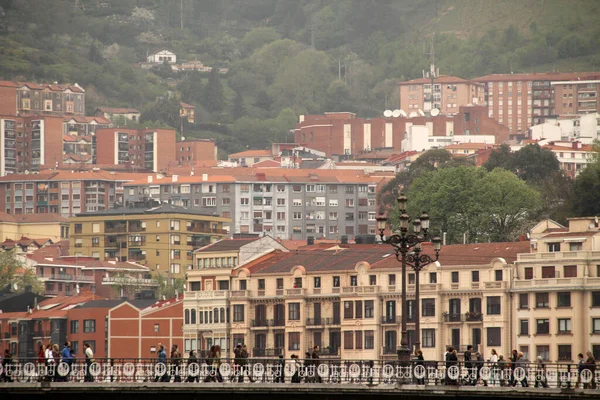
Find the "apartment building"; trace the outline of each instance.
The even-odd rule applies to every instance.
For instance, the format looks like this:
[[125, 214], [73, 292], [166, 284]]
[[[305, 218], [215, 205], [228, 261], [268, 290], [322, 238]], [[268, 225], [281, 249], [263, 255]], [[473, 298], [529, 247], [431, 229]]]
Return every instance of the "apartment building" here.
[[48, 213], [42, 214], [9, 214], [4, 212], [0, 212], [0, 238], [7, 240], [17, 241], [24, 237], [32, 239], [43, 239], [55, 242], [61, 240], [65, 230], [60, 228], [67, 222], [66, 218], [58, 214], [52, 214]]
[[370, 175], [358, 170], [307, 170], [272, 168], [257, 169], [244, 168], [202, 169], [198, 175], [151, 178], [126, 185], [126, 202], [135, 202], [151, 200], [168, 201], [176, 205], [213, 213], [232, 220], [229, 229], [229, 233], [264, 234], [287, 239], [305, 239], [310, 236], [339, 239], [360, 234], [375, 234], [376, 228], [375, 216], [377, 211], [376, 196], [377, 190], [387, 179], [376, 174]]
[[167, 172], [170, 161], [176, 160], [177, 153], [176, 148], [176, 134], [174, 130], [168, 129], [130, 129], [112, 128], [110, 129], [97, 129], [96, 134], [96, 159], [98, 164], [129, 164], [136, 167], [156, 172]]
[[99, 116], [94, 116], [92, 117], [75, 115], [77, 116], [63, 116], [63, 132], [65, 135], [86, 136], [94, 136], [96, 129], [109, 128], [112, 126], [112, 122], [107, 118]]
[[[315, 345], [321, 346], [323, 357], [347, 359], [395, 359], [400, 341], [402, 265], [391, 254], [392, 250], [388, 245], [330, 245], [323, 244], [303, 247], [293, 252], [271, 252], [232, 270], [194, 264], [194, 269], [208, 281], [215, 279], [218, 285], [211, 290], [201, 284], [187, 287], [196, 294], [186, 292], [186, 298], [229, 298], [222, 303], [224, 310], [205, 310], [196, 318], [194, 330], [206, 333], [200, 337], [206, 342], [197, 342], [197, 348], [204, 348], [216, 324], [222, 324], [221, 314], [225, 316], [225, 327], [220, 326], [221, 331], [230, 330], [228, 348], [238, 343], [246, 343], [255, 357], [297, 354], [301, 356]], [[518, 253], [529, 250], [529, 242], [516, 242], [445, 246], [440, 256], [441, 267], [431, 265], [420, 272], [421, 347], [427, 360], [441, 359], [446, 345], [452, 345], [461, 350], [471, 343], [485, 355], [493, 348], [501, 354], [509, 354], [511, 346], [509, 286], [513, 264]], [[407, 313], [409, 345], [415, 344], [415, 274], [409, 270], [407, 277]], [[191, 320], [196, 303], [184, 303]]]
[[484, 86], [480, 83], [466, 80], [458, 77], [442, 75], [433, 79], [425, 77], [411, 80], [399, 83], [400, 91], [400, 106], [406, 113], [417, 112], [420, 110], [428, 112], [433, 109], [437, 109], [443, 114], [450, 115], [457, 114], [460, 107], [470, 105], [484, 105]]
[[81, 213], [87, 213], [114, 207], [117, 204], [123, 204], [123, 183], [138, 180], [147, 175], [142, 173], [122, 172], [113, 172], [97, 170], [88, 171], [46, 170], [39, 173], [29, 174], [14, 174], [0, 178], [0, 209], [9, 214], [42, 214], [46, 213], [57, 214], [66, 217]]
[[264, 255], [275, 251], [288, 252], [285, 247], [269, 236], [250, 238], [224, 239], [194, 251], [194, 268], [187, 272], [187, 290], [184, 294], [184, 350], [187, 354], [191, 349], [207, 350], [213, 345], [220, 345], [223, 353], [228, 355], [231, 350], [230, 345], [230, 314], [229, 293], [232, 270], [242, 266], [251, 260], [259, 258]]
[[24, 115], [28, 114], [45, 115], [57, 115], [61, 116], [64, 114], [85, 115], [85, 90], [76, 83], [72, 85], [68, 84], [42, 84], [27, 82], [22, 82], [0, 81], [0, 115]]
[[120, 120], [125, 121], [127, 120], [135, 122], [139, 121], [141, 115], [140, 111], [134, 108], [125, 108], [103, 107], [97, 107], [93, 114], [97, 117], [102, 117], [107, 119], [113, 122], [117, 122]]
[[548, 361], [555, 362], [577, 362], [577, 354], [592, 351], [596, 357], [600, 355], [600, 246], [598, 241], [600, 230], [597, 216], [586, 218], [572, 218], [568, 220], [568, 228], [550, 220], [542, 221], [531, 230], [531, 253], [519, 255], [516, 264], [514, 280], [511, 290], [514, 310], [513, 325], [513, 339], [518, 350], [524, 352], [532, 360], [539, 356]]
[[216, 165], [218, 149], [216, 143], [213, 139], [199, 139], [195, 140], [188, 140], [177, 142], [177, 160], [180, 165], [186, 165], [209, 164], [206, 166], [212, 166], [212, 163]]
[[80, 214], [70, 219], [70, 247], [74, 255], [92, 257], [104, 260], [132, 261], [147, 266], [151, 272], [175, 278], [183, 277], [187, 270], [191, 269], [193, 262], [193, 250], [222, 238], [227, 234], [222, 225], [230, 222], [229, 218], [218, 217], [213, 214], [165, 203], [152, 207], [120, 207], [87, 214]]
[[599, 84], [600, 72], [574, 72], [569, 73], [493, 74], [473, 79], [472, 81], [485, 85], [485, 103], [488, 107], [489, 116], [508, 127], [513, 134], [524, 134], [531, 125], [541, 124], [548, 118], [558, 115], [588, 113], [599, 111], [597, 99], [599, 94]]
[[8, 116], [0, 114], [0, 146], [3, 150], [0, 154], [0, 176], [29, 172], [38, 171], [43, 164], [62, 163], [63, 155], [63, 118], [59, 116]]
[[232, 163], [236, 163], [244, 167], [251, 167], [255, 164], [265, 161], [269, 160], [273, 160], [275, 157], [270, 150], [260, 150], [248, 150], [236, 153], [230, 154], [227, 160]]

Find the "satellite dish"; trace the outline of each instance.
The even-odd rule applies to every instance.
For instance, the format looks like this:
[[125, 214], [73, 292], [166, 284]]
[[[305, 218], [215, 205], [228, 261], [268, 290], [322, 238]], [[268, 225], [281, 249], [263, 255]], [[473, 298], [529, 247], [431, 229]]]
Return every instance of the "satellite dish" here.
[[400, 109], [399, 112], [400, 110], [400, 114], [402, 117], [406, 117], [407, 115], [407, 114], [404, 110]]
[[185, 137], [182, 136], [181, 139], [181, 141], [185, 141]]
[[411, 112], [410, 112], [409, 116], [408, 114], [409, 118], [413, 118], [418, 116], [417, 112], [413, 112], [415, 111]]
[[392, 117], [393, 113], [392, 110], [385, 110], [383, 114], [386, 118]]
[[395, 118], [397, 118], [401, 116], [400, 110], [398, 109], [397, 109], [392, 112], [392, 116]]
[[418, 113], [420, 116], [425, 116], [424, 112], [420, 109], [419, 108]]
[[431, 111], [431, 116], [433, 116], [434, 117], [439, 115], [440, 114], [440, 110], [436, 108], [433, 108]]

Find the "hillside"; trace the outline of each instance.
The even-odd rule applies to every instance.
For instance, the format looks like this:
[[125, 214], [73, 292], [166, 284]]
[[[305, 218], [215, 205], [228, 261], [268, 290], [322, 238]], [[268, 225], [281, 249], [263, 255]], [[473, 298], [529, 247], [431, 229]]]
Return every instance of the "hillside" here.
[[[342, 110], [358, 112], [362, 116], [374, 116], [398, 103], [396, 81], [420, 76], [429, 63], [425, 51], [434, 41], [436, 62], [442, 73], [458, 75], [467, 78], [490, 73], [559, 70], [590, 70], [600, 68], [600, 26], [597, 21], [600, 3], [594, 0], [178, 0], [0, 0], [0, 77], [4, 79], [75, 82], [86, 88], [88, 112], [98, 105], [133, 106], [143, 110], [143, 124], [153, 121], [180, 127], [171, 110], [177, 99], [165, 100], [165, 92], [197, 107], [197, 125], [185, 126], [185, 137], [216, 137], [223, 154], [251, 147], [266, 147], [270, 142], [285, 140], [298, 114]], [[180, 60], [199, 60], [208, 66], [228, 68], [228, 74], [174, 73], [162, 66], [149, 71], [136, 68], [135, 63], [144, 61], [147, 53], [163, 47], [173, 50]]]

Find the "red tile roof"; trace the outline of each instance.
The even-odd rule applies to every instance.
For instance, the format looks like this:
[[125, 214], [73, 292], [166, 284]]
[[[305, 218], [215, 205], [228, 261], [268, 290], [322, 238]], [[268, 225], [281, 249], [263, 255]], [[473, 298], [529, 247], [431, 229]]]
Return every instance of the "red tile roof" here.
[[51, 223], [55, 222], [58, 223], [67, 221], [67, 219], [59, 214], [46, 213], [38, 214], [8, 214], [4, 212], [0, 212], [0, 222], [28, 223]]
[[[459, 77], [442, 75], [441, 77], [435, 78], [434, 83], [469, 83], [469, 81], [465, 79]], [[425, 84], [431, 84], [431, 78], [419, 78], [399, 83], [399, 85], [404, 85]]]
[[191, 109], [195, 109], [195, 106], [182, 102], [180, 102], [180, 104], [182, 108]]
[[531, 73], [509, 74], [492, 74], [472, 79], [477, 82], [504, 81], [518, 81], [516, 80], [527, 81], [541, 80], [548, 81], [578, 80], [600, 79], [600, 72], [570, 72], [566, 73], [556, 72], [547, 72], [545, 73]]
[[231, 251], [235, 251], [238, 250], [243, 246], [250, 243], [260, 239], [256, 237], [257, 238], [246, 238], [224, 239], [210, 244], [199, 249], [195, 250], [195, 253], [206, 252]]
[[66, 114], [63, 118], [64, 122], [67, 122], [74, 121], [78, 123], [90, 123], [94, 121], [98, 124], [106, 125], [110, 125], [111, 121], [104, 117], [100, 116], [87, 116], [75, 115], [71, 116]]
[[249, 150], [241, 152], [235, 153], [229, 155], [229, 158], [250, 157], [269, 157], [273, 156], [270, 150]]
[[69, 240], [62, 240], [41, 248], [34, 251], [30, 256], [31, 259], [38, 260], [44, 259], [48, 258], [57, 259], [63, 256], [69, 256]]
[[[149, 175], [147, 173], [127, 172], [111, 172], [102, 170], [96, 171], [88, 171], [50, 170], [45, 170], [36, 174], [13, 174], [1, 177], [0, 178], [0, 182], [40, 181], [61, 181], [94, 180], [117, 181], [131, 181], [138, 180]], [[97, 165], [93, 167], [98, 167]]]
[[273, 160], [264, 160], [257, 163], [254, 163], [253, 166], [259, 168], [279, 168], [281, 167], [281, 163], [277, 161]]
[[59, 91], [63, 92], [69, 90], [73, 92], [82, 93], [86, 92], [82, 88], [76, 85], [64, 84], [41, 84], [29, 82], [15, 82], [17, 87], [21, 87], [25, 86], [33, 90], [42, 90], [46, 89], [54, 91]]

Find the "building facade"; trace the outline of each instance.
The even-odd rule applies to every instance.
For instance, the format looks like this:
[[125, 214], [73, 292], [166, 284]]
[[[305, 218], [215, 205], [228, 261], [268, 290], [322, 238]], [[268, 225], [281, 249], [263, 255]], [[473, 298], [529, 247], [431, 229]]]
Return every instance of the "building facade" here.
[[141, 114], [139, 110], [132, 108], [125, 108], [103, 107], [98, 107], [94, 113], [95, 117], [100, 117], [105, 118], [113, 122], [117, 122], [120, 118], [124, 121], [129, 120], [129, 121], [138, 122], [140, 118]]
[[223, 169], [207, 169], [208, 173], [190, 176], [174, 176], [131, 183], [126, 190], [128, 202], [138, 202], [150, 199], [213, 213], [231, 219], [229, 233], [256, 234], [265, 234], [285, 239], [328, 238], [341, 240], [344, 236], [348, 238], [363, 234], [375, 234], [377, 204], [376, 197], [378, 188], [385, 183], [387, 178], [354, 170], [308, 170], [269, 168], [260, 169], [238, 168]]
[[400, 108], [407, 113], [422, 111], [429, 112], [433, 109], [439, 110], [442, 114], [451, 115], [457, 114], [460, 107], [470, 105], [484, 105], [484, 86], [479, 83], [452, 76], [440, 76], [433, 79], [429, 78], [421, 78], [399, 83], [400, 91]]
[[98, 258], [103, 261], [107, 260], [132, 261], [147, 266], [151, 272], [174, 278], [182, 278], [193, 263], [193, 250], [224, 237], [227, 233], [223, 228], [223, 224], [229, 223], [231, 219], [219, 217], [199, 211], [167, 204], [154, 207], [125, 207], [106, 210], [88, 214], [80, 214], [70, 219], [70, 247], [74, 255]]
[[174, 130], [168, 129], [128, 129], [112, 128], [110, 129], [97, 129], [96, 134], [96, 159], [98, 164], [129, 164], [135, 167], [157, 172], [167, 172], [170, 161], [176, 160], [176, 134]]
[[195, 165], [205, 163], [211, 164], [216, 163], [218, 150], [216, 142], [211, 139], [200, 139], [196, 140], [188, 140], [177, 142], [177, 158], [179, 165]]
[[0, 81], [0, 111], [0, 115], [13, 115], [11, 116], [32, 114], [41, 115], [57, 115], [61, 116], [65, 114], [81, 115], [85, 115], [85, 90], [76, 83], [72, 85], [64, 84], [42, 84], [27, 82], [20, 82]]
[[531, 230], [531, 253], [519, 255], [516, 264], [514, 280], [511, 290], [513, 301], [512, 307], [515, 311], [513, 319], [513, 340], [518, 350], [524, 352], [531, 361], [540, 356], [546, 361], [577, 363], [577, 354], [592, 351], [596, 357], [600, 356], [600, 246], [598, 242], [600, 231], [597, 217], [569, 219], [568, 228], [550, 220], [543, 221]]
[[96, 170], [90, 171], [73, 171], [59, 170], [57, 171], [44, 171], [34, 174], [14, 174], [4, 177], [0, 177], [0, 209], [9, 214], [59, 214], [65, 218], [75, 214], [92, 212], [113, 207], [117, 204], [123, 204], [123, 182], [138, 180], [147, 175], [142, 173], [112, 172]]

